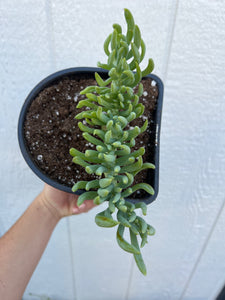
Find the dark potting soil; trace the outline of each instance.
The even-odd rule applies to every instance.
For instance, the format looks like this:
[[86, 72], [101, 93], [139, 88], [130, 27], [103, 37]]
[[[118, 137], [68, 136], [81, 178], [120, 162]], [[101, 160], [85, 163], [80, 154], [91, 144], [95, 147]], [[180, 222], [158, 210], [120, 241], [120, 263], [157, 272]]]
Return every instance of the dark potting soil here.
[[[76, 106], [79, 101], [85, 98], [85, 95], [80, 95], [81, 90], [90, 85], [96, 85], [95, 79], [79, 79], [74, 77], [70, 78], [66, 77], [43, 90], [33, 102], [28, 110], [24, 126], [26, 142], [36, 164], [39, 168], [51, 178], [64, 185], [72, 187], [74, 183], [80, 180], [93, 180], [99, 176], [87, 174], [84, 168], [72, 162], [72, 158], [69, 153], [69, 149], [73, 147], [82, 152], [88, 149], [95, 149], [95, 145], [91, 144], [84, 139], [78, 126], [78, 122], [83, 120], [76, 120], [74, 117], [83, 109], [77, 109]], [[158, 89], [155, 82], [149, 78], [142, 80], [144, 91], [142, 98], [140, 96], [140, 103], [144, 104], [145, 110], [143, 115], [130, 123], [130, 127], [137, 125], [141, 127], [147, 118], [149, 123], [147, 130], [135, 139], [136, 143], [132, 150], [133, 151], [145, 146], [145, 153], [142, 161], [154, 163], [155, 134], [154, 115], [158, 94]], [[142, 182], [146, 182], [147, 172], [150, 172], [150, 181], [153, 181], [154, 170], [144, 170], [135, 177], [134, 184]], [[141, 198], [147, 195], [146, 191], [141, 190], [136, 192], [131, 196], [134, 198]]]

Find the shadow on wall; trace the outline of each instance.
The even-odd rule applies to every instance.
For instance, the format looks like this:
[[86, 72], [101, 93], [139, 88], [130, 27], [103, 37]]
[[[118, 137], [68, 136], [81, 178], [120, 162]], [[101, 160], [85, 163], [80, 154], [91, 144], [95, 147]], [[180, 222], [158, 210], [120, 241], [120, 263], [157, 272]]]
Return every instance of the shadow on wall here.
[[217, 297], [216, 300], [224, 300], [225, 298], [225, 285], [224, 285], [221, 291]]

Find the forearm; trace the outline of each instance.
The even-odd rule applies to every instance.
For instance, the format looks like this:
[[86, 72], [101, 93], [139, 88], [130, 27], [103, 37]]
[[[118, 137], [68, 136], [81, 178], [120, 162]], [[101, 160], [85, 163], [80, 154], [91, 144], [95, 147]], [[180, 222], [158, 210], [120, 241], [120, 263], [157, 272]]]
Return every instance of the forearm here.
[[0, 240], [0, 299], [11, 300], [21, 299], [25, 289], [33, 272], [39, 261], [42, 255], [52, 233], [56, 225], [60, 218], [47, 207], [42, 200], [42, 194], [40, 194], [32, 203], [21, 217], [15, 224]]

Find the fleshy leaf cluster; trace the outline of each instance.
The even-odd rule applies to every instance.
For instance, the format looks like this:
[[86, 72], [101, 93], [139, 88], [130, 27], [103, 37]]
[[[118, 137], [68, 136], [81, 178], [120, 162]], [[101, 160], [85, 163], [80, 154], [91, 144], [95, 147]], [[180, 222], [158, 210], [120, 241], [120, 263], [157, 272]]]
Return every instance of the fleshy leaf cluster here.
[[[139, 98], [143, 93], [143, 86], [140, 80], [154, 69], [153, 59], [149, 59], [147, 67], [141, 72], [140, 65], [144, 57], [146, 49], [139, 28], [135, 23], [130, 10], [124, 9], [127, 26], [127, 31], [124, 36], [120, 24], [113, 24], [113, 32], [105, 39], [104, 50], [108, 58], [106, 63], [98, 63], [99, 67], [108, 70], [108, 78], [104, 79], [95, 72], [96, 86], [89, 86], [80, 93], [87, 97], [79, 102], [77, 108], [89, 108], [76, 115], [76, 119], [81, 120], [78, 125], [83, 134], [84, 139], [95, 146], [95, 150], [89, 149], [82, 153], [74, 148], [70, 149], [70, 153], [73, 157], [73, 162], [84, 167], [87, 174], [96, 174], [96, 179], [89, 181], [79, 181], [71, 188], [74, 192], [81, 188], [87, 191], [78, 197], [78, 206], [88, 199], [93, 199], [96, 205], [108, 201], [108, 208], [96, 215], [95, 220], [98, 225], [104, 227], [118, 226], [117, 233], [117, 242], [122, 249], [133, 254], [138, 267], [142, 273], [146, 275], [146, 268], [140, 250], [147, 242], [148, 235], [153, 235], [155, 231], [143, 218], [136, 214], [135, 209], [141, 209], [144, 216], [147, 212], [147, 206], [144, 202], [132, 203], [125, 199], [137, 190], [142, 189], [150, 194], [154, 194], [153, 188], [147, 183], [133, 184], [135, 176], [144, 169], [155, 168], [153, 164], [148, 162], [143, 162], [142, 156], [145, 152], [145, 148], [141, 147], [137, 150], [131, 151], [135, 144], [135, 138], [147, 129], [148, 121], [146, 120], [142, 127], [137, 126], [130, 128], [129, 123], [142, 115], [144, 111], [144, 105], [139, 102]], [[130, 231], [130, 243], [124, 237], [124, 232], [126, 228]], [[138, 240], [138, 234], [141, 239], [140, 246]], [[133, 91], [137, 86], [137, 93]], [[112, 217], [115, 213], [116, 218]]]

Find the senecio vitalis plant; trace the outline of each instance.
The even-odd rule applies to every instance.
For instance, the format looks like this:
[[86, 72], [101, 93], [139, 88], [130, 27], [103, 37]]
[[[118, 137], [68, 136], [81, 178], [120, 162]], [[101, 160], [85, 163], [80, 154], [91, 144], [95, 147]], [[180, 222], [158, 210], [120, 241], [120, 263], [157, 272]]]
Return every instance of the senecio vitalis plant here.
[[[86, 99], [79, 101], [77, 108], [87, 107], [90, 108], [76, 115], [75, 119], [85, 119], [85, 123], [79, 121], [78, 126], [83, 133], [83, 137], [90, 143], [96, 146], [96, 150], [86, 150], [84, 154], [73, 148], [69, 150], [73, 158], [73, 162], [84, 167], [88, 174], [96, 174], [100, 178], [90, 181], [78, 181], [71, 190], [86, 189], [84, 193], [79, 196], [77, 206], [81, 205], [85, 199], [93, 199], [95, 204], [100, 204], [107, 200], [108, 208], [95, 216], [96, 224], [103, 227], [118, 226], [117, 233], [117, 242], [122, 249], [133, 254], [138, 267], [142, 273], [146, 275], [146, 268], [140, 250], [147, 242], [148, 235], [153, 235], [155, 231], [153, 227], [146, 223], [144, 219], [136, 215], [135, 210], [140, 208], [145, 216], [147, 212], [147, 206], [144, 202], [132, 203], [125, 199], [137, 190], [142, 189], [153, 195], [155, 190], [148, 184], [144, 183], [133, 185], [134, 177], [141, 171], [148, 168], [154, 168], [154, 164], [143, 162], [142, 157], [146, 149], [142, 147], [132, 152], [136, 137], [147, 129], [148, 121], [146, 120], [141, 128], [137, 126], [129, 130], [129, 123], [143, 114], [144, 106], [139, 103], [139, 98], [143, 93], [143, 86], [140, 82], [143, 77], [153, 71], [154, 64], [151, 58], [145, 70], [141, 71], [139, 64], [143, 60], [145, 53], [145, 45], [138, 26], [134, 22], [133, 16], [129, 10], [125, 8], [125, 17], [127, 25], [127, 32], [124, 36], [120, 25], [114, 23], [113, 32], [105, 39], [104, 50], [108, 57], [107, 64], [98, 63], [98, 66], [109, 71], [107, 80], [103, 80], [97, 72], [95, 78], [98, 85], [85, 88], [80, 94], [86, 95]], [[129, 228], [130, 236], [130, 243], [124, 239], [124, 229]], [[139, 247], [137, 235], [141, 236], [141, 243]], [[117, 221], [111, 215], [116, 212]], [[134, 89], [138, 85], [138, 91], [135, 95]]]

